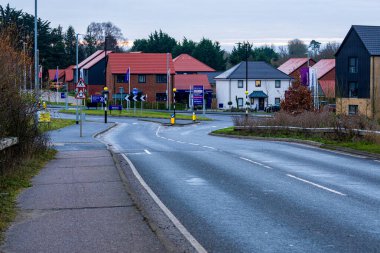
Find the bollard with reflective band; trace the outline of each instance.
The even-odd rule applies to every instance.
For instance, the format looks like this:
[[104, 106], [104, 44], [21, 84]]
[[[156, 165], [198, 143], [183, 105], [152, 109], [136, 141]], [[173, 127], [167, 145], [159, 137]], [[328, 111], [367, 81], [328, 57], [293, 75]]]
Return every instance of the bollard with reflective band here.
[[172, 126], [173, 125], [175, 124], [175, 117], [173, 113], [171, 116], [170, 122]]
[[196, 121], [196, 115], [194, 111], [192, 115], [192, 120], [195, 121]]

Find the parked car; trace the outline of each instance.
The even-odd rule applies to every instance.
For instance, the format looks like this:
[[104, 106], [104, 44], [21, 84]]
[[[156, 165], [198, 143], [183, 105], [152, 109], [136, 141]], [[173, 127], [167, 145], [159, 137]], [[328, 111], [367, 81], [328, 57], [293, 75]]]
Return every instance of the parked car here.
[[263, 109], [265, 110], [263, 111], [267, 112], [267, 113], [280, 111], [280, 109], [281, 109], [279, 104], [275, 104], [273, 105], [269, 105]]

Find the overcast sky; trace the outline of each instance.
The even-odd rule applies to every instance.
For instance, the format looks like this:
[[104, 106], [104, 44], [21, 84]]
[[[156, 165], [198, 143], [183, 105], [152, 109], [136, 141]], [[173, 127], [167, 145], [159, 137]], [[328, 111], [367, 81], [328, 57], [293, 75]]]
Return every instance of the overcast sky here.
[[[219, 41], [223, 47], [228, 50], [238, 41], [248, 40], [256, 45], [267, 44], [281, 45], [294, 38], [302, 39], [307, 43], [312, 39], [322, 42], [342, 40], [352, 24], [369, 25], [380, 25], [380, 0], [318, 0], [314, 1], [302, 0], [208, 0], [86, 0], [38, 0], [38, 16], [45, 20], [49, 20], [54, 28], [61, 24], [66, 30], [69, 25], [73, 26], [76, 32], [85, 33], [87, 27], [92, 21], [99, 22], [110, 21], [120, 28], [127, 39], [131, 41], [140, 38], [146, 38], [152, 31], [161, 29], [179, 41], [184, 37], [197, 41], [204, 37]], [[8, 3], [13, 7], [34, 14], [34, 0], [0, 0], [2, 7]]]

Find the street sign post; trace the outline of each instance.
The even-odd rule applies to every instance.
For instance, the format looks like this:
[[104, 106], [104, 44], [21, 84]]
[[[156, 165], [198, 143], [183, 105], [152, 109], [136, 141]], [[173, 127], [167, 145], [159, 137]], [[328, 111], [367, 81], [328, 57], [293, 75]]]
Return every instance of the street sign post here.
[[203, 86], [194, 86], [193, 89], [193, 106], [203, 106], [204, 94], [204, 90]]
[[[81, 77], [76, 85], [76, 90], [75, 88], [76, 94], [75, 98], [77, 99], [77, 108], [78, 106], [78, 99], [81, 100], [80, 115], [80, 137], [82, 137], [83, 116], [82, 110], [83, 100], [86, 99], [86, 95], [87, 89], [86, 91], [86, 86], [83, 79]], [[78, 113], [78, 107], [77, 109], [77, 115]]]

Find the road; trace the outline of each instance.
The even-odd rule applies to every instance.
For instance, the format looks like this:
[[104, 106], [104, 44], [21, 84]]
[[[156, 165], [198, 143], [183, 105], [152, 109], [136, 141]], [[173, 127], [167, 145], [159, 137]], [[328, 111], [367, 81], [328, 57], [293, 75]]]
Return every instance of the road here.
[[212, 130], [230, 125], [229, 117], [221, 117], [222, 120], [183, 127], [163, 127], [153, 123], [125, 119], [104, 137], [104, 141], [112, 143], [113, 147], [128, 156], [144, 179], [160, 199], [203, 246], [209, 252], [380, 252], [380, 163], [377, 161], [296, 144], [223, 138], [207, 135]]

